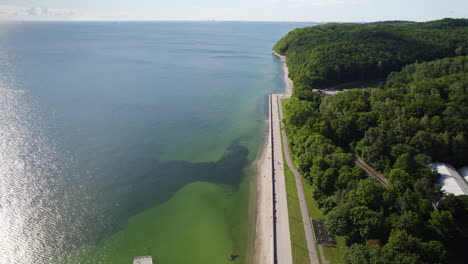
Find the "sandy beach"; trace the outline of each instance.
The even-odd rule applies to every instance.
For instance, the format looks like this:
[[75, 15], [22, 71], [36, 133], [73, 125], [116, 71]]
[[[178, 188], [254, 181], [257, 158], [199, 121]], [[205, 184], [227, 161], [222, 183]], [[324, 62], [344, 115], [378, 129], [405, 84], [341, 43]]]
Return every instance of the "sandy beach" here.
[[266, 127], [267, 136], [266, 134], [261, 154], [257, 161], [256, 189], [257, 193], [256, 195], [257, 199], [256, 210], [256, 225], [255, 244], [253, 260], [253, 264], [269, 264], [273, 263], [273, 227], [272, 192], [272, 187], [271, 145], [270, 126], [267, 120]]
[[[274, 263], [274, 248], [273, 205], [272, 174], [275, 170], [276, 208], [276, 213], [277, 257], [279, 263], [292, 263], [292, 255], [287, 202], [287, 196], [285, 184], [281, 142], [280, 119], [278, 111], [278, 98], [286, 97], [290, 97], [292, 93], [292, 82], [288, 76], [289, 70], [285, 63], [286, 57], [275, 53], [283, 62], [285, 86], [285, 94], [272, 94], [269, 107], [270, 110], [267, 124], [265, 139], [260, 157], [257, 161], [257, 184], [256, 225], [255, 244], [253, 260], [254, 264]], [[272, 147], [274, 154], [274, 161], [272, 164]]]
[[277, 53], [274, 51], [272, 51], [273, 54], [280, 58], [281, 61], [283, 65], [284, 79], [286, 89], [285, 90], [284, 97], [287, 98], [292, 96], [293, 88], [293, 82], [289, 77], [289, 68], [287, 65], [287, 60], [286, 56], [281, 55]]
[[[287, 201], [281, 141], [280, 121], [278, 109], [278, 98], [284, 94], [271, 94], [269, 102], [269, 118], [267, 128], [267, 132], [261, 155], [257, 162], [257, 197], [256, 220], [256, 237], [254, 253], [254, 264], [274, 263], [274, 231], [276, 227], [276, 238], [277, 259], [278, 263], [292, 263], [292, 254]], [[274, 215], [273, 202], [273, 172], [274, 170], [275, 190], [275, 200], [276, 212]], [[276, 226], [274, 226], [273, 218], [276, 214]]]
[[[265, 139], [260, 157], [257, 161], [257, 197], [256, 220], [256, 237], [253, 263], [257, 264], [274, 263], [274, 230], [276, 227], [276, 235], [277, 241], [276, 246], [278, 263], [292, 263], [292, 253], [286, 190], [283, 163], [283, 152], [281, 144], [281, 136], [286, 143], [288, 138], [281, 130], [282, 108], [280, 100], [284, 98], [288, 98], [292, 96], [293, 83], [289, 76], [289, 69], [286, 62], [286, 57], [279, 54], [273, 51], [274, 54], [279, 57], [283, 64], [285, 90], [285, 94], [271, 94], [269, 97], [269, 118], [268, 120]], [[294, 169], [295, 172], [296, 184], [298, 184], [302, 218], [308, 247], [310, 260], [313, 264], [318, 263], [317, 254], [310, 224], [310, 218], [308, 214], [301, 182], [301, 175]], [[273, 191], [272, 184], [274, 174], [276, 209], [275, 215], [273, 212]], [[290, 167], [294, 168], [290, 156], [286, 154], [286, 159]], [[276, 214], [276, 225], [274, 228], [273, 218]]]

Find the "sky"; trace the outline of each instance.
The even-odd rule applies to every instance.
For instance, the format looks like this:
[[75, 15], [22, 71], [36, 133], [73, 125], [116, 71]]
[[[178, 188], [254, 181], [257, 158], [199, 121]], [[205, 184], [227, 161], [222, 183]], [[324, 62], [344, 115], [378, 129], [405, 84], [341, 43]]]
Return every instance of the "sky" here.
[[0, 20], [152, 20], [208, 20], [231, 21], [291, 21], [314, 22], [364, 22], [392, 20], [430, 21], [447, 17], [460, 18], [468, 18], [468, 0], [463, 0], [0, 0]]

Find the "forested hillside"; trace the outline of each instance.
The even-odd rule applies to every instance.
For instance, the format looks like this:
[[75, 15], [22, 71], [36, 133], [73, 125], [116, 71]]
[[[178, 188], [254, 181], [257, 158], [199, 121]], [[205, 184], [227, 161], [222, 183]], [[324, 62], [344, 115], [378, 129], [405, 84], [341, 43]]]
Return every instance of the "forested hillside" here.
[[[345, 238], [351, 248], [345, 256], [345, 263], [463, 263], [464, 248], [468, 241], [468, 197], [448, 195], [441, 203], [442, 192], [436, 182], [439, 176], [426, 166], [432, 161], [445, 161], [456, 166], [467, 165], [468, 147], [468, 56], [453, 56], [467, 53], [468, 20], [446, 20], [432, 22], [367, 25], [343, 25], [333, 24], [292, 31], [274, 47], [277, 51], [287, 55], [295, 86], [294, 96], [284, 105], [286, 129], [296, 165], [313, 188], [312, 195], [326, 216], [326, 226], [332, 232]], [[311, 91], [318, 86], [377, 77], [383, 79], [379, 88], [355, 89], [327, 97]], [[369, 179], [362, 170], [354, 165], [355, 155], [359, 155], [388, 179], [389, 185], [385, 187], [373, 179]], [[412, 62], [444, 57], [451, 57], [426, 62], [407, 64]], [[336, 44], [346, 39], [347, 43]], [[397, 68], [398, 72], [389, 73]]]
[[290, 69], [290, 75], [296, 86], [295, 92], [300, 94], [304, 89], [324, 87], [354, 81], [374, 79], [384, 79], [391, 71], [398, 71], [405, 65], [419, 61], [425, 61], [468, 54], [468, 19], [446, 19], [442, 20], [424, 23], [400, 22], [361, 24], [329, 24], [293, 30], [275, 44], [274, 51], [287, 56]]

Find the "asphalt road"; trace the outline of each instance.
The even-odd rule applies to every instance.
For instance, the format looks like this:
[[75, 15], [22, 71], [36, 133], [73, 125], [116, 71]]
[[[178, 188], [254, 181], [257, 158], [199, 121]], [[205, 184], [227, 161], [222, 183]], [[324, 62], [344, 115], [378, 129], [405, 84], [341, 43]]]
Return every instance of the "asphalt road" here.
[[287, 203], [287, 196], [283, 163], [281, 140], [280, 120], [278, 114], [278, 102], [276, 94], [272, 94], [272, 109], [271, 117], [273, 138], [272, 139], [273, 153], [273, 167], [275, 183], [275, 191], [274, 198], [276, 202], [276, 226], [277, 248], [277, 259], [279, 264], [292, 264], [292, 258], [291, 239], [289, 225], [289, 219]]

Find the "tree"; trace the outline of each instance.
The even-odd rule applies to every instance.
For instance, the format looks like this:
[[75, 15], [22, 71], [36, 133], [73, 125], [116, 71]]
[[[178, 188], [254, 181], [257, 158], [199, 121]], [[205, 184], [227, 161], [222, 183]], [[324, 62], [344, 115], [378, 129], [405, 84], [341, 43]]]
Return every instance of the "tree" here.
[[431, 163], [431, 157], [429, 155], [425, 154], [417, 154], [414, 158], [415, 160], [419, 165], [426, 166]]
[[335, 192], [336, 188], [335, 187], [338, 177], [338, 170], [335, 168], [328, 168], [323, 174], [320, 178], [317, 178], [316, 185], [323, 193], [327, 195], [331, 195]]
[[420, 259], [418, 255], [413, 253], [402, 253], [388, 247], [384, 247], [374, 246], [366, 247], [362, 245], [358, 244], [354, 244], [345, 254], [344, 259], [344, 264], [410, 264], [421, 264]]
[[355, 200], [359, 205], [362, 205], [372, 209], [377, 210], [381, 208], [381, 202], [384, 189], [381, 184], [373, 179], [368, 178], [359, 182], [354, 192], [353, 192]]
[[458, 217], [456, 218], [467, 219], [468, 217], [468, 196], [464, 195], [458, 196], [456, 196], [452, 194], [448, 194], [443, 201], [443, 205], [444, 209], [448, 210], [452, 215]]
[[418, 213], [418, 214], [424, 221], [430, 218], [430, 215], [431, 213], [434, 209], [433, 205], [431, 201], [427, 199], [420, 199], [418, 202], [418, 204], [416, 210]]
[[418, 214], [412, 211], [405, 211], [397, 220], [392, 223], [392, 227], [406, 232], [409, 234], [417, 235], [421, 233], [423, 230], [423, 223], [420, 218]]
[[346, 166], [341, 167], [339, 171], [339, 175], [337, 181], [337, 188], [340, 189], [345, 189], [349, 186], [354, 186], [358, 184], [360, 180], [366, 179], [367, 177], [365, 173], [361, 168], [357, 167], [352, 168], [352, 169], [348, 166], [344, 165]]
[[424, 242], [420, 244], [420, 248], [419, 250], [422, 261], [425, 261], [426, 263], [439, 264], [445, 263], [445, 261], [447, 257], [447, 251], [443, 244], [439, 241], [433, 240], [434, 241]]
[[339, 169], [344, 166], [353, 167], [354, 165], [354, 158], [352, 154], [350, 153], [332, 153], [330, 156], [329, 161], [330, 167], [336, 168]]
[[351, 208], [349, 212], [349, 219], [353, 227], [350, 231], [347, 236], [347, 243], [361, 243], [365, 241], [370, 238], [377, 238], [380, 234], [383, 221], [383, 216], [382, 212], [377, 212], [370, 209], [364, 206], [357, 206]]
[[435, 211], [431, 212], [431, 217], [428, 223], [430, 229], [435, 232], [438, 237], [446, 241], [451, 239], [454, 238], [455, 234], [454, 235], [455, 229], [455, 224], [453, 216], [449, 211], [441, 210], [433, 210]]
[[420, 244], [421, 240], [410, 235], [404, 230], [400, 230], [396, 229], [392, 230], [387, 243], [385, 246], [386, 248], [390, 248], [400, 252], [404, 252], [409, 253], [417, 251], [419, 247], [419, 242]]
[[[318, 87], [329, 86], [353, 81], [383, 78], [393, 71], [400, 70], [403, 66], [418, 60], [425, 61], [440, 58], [466, 54], [467, 30], [466, 19], [459, 19], [448, 28], [443, 20], [423, 23], [377, 24], [328, 24], [293, 30], [276, 43], [273, 49], [277, 52], [287, 56], [290, 69], [290, 74], [296, 86], [301, 88], [294, 92], [297, 97], [307, 98], [305, 91]], [[389, 78], [390, 84], [397, 82], [408, 82], [429, 77], [439, 77], [436, 73], [458, 71], [464, 67], [451, 65], [460, 65], [459, 60], [454, 59], [436, 63], [419, 63], [410, 67], [405, 67], [402, 74], [391, 74]], [[435, 74], [431, 69], [435, 69]]]
[[[468, 42], [468, 20], [443, 20], [423, 24], [329, 25], [293, 31], [276, 45], [277, 51], [287, 53], [291, 76], [295, 84], [294, 97], [286, 108], [286, 131], [289, 137], [294, 159], [307, 181], [312, 184], [312, 195], [327, 217], [326, 223], [331, 231], [346, 237], [347, 244], [365, 243], [369, 246], [348, 254], [358, 259], [355, 263], [440, 263], [445, 258], [444, 249], [439, 242], [430, 240], [439, 239], [447, 246], [450, 258], [459, 253], [454, 245], [463, 245], [468, 239], [468, 198], [448, 196], [438, 209], [434, 209], [441, 197], [440, 187], [437, 183], [439, 176], [426, 167], [433, 160], [448, 162], [460, 167], [468, 155], [466, 135], [468, 128], [468, 56], [456, 57], [454, 51], [462, 44]], [[352, 89], [334, 96], [325, 97], [311, 90], [316, 87], [349, 80], [366, 79], [371, 76], [380, 78], [394, 70], [378, 88]], [[354, 165], [354, 153], [361, 157], [376, 170], [384, 174], [390, 184], [384, 188], [378, 183], [367, 178], [363, 171]], [[398, 246], [405, 238], [407, 242], [419, 242], [412, 248]], [[369, 239], [380, 242], [376, 244], [368, 243]], [[388, 241], [388, 246], [378, 247]], [[425, 62], [409, 64], [417, 60]]]
[[412, 173], [415, 172], [416, 168], [418, 167], [415, 161], [412, 156], [408, 153], [405, 153], [398, 157], [393, 167], [395, 169], [400, 169], [408, 173]]
[[351, 223], [349, 218], [350, 210], [352, 206], [348, 203], [344, 204], [338, 205], [328, 213], [325, 222], [325, 227], [332, 233], [339, 236], [344, 236], [348, 234], [352, 228]]
[[346, 253], [344, 257], [344, 263], [347, 264], [370, 264], [368, 249], [363, 245], [359, 244], [353, 244]]
[[388, 178], [391, 184], [395, 186], [395, 188], [399, 190], [399, 192], [403, 192], [408, 187], [412, 185], [413, 179], [411, 175], [404, 170], [399, 168], [395, 168], [390, 171], [390, 172], [386, 177]]
[[459, 165], [465, 165], [464, 162], [466, 162], [466, 157], [468, 146], [468, 142], [466, 139], [466, 135], [464, 131], [462, 131], [458, 133], [453, 137], [452, 138], [452, 146], [451, 150], [453, 157], [454, 164]]
[[292, 97], [284, 106], [285, 110], [285, 114], [287, 122], [293, 126], [297, 127], [306, 124], [308, 119], [314, 116], [315, 111], [312, 104], [306, 101], [300, 100], [296, 97]]
[[426, 177], [424, 178], [420, 178], [414, 181], [413, 186], [414, 191], [418, 198], [421, 199], [429, 199], [432, 203], [436, 203], [441, 198], [442, 194], [441, 190], [439, 185], [435, 184], [434, 184], [433, 180], [430, 179]]

